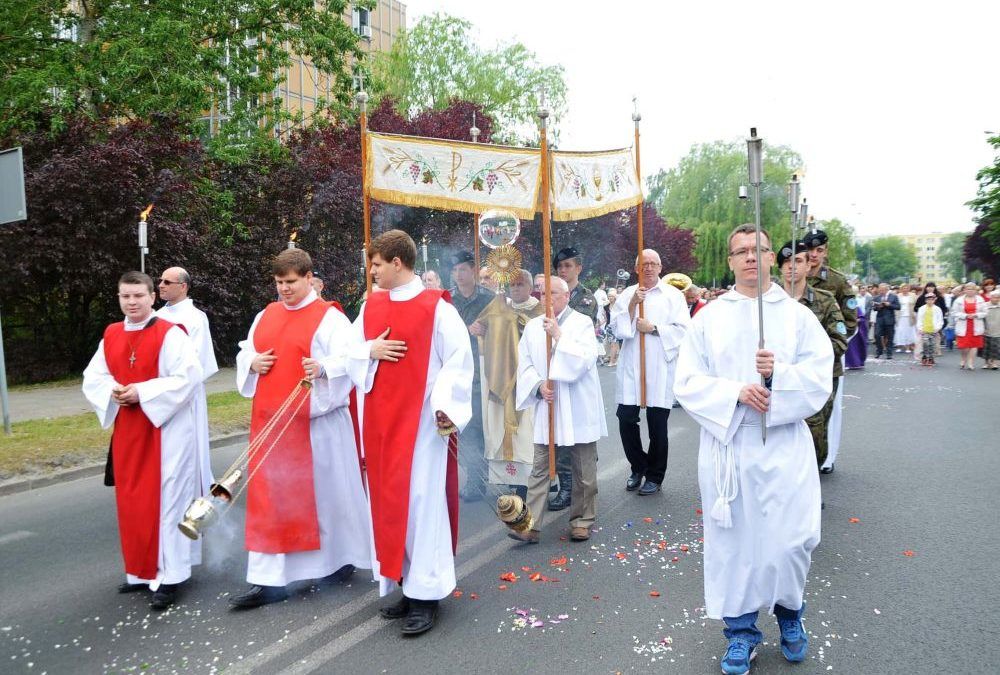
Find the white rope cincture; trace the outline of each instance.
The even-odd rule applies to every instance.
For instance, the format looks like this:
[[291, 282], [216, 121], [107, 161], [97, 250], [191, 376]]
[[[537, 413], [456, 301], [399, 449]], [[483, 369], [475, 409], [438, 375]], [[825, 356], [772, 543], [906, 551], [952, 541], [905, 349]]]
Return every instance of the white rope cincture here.
[[735, 453], [731, 444], [722, 444], [714, 440], [713, 457], [715, 486], [718, 496], [710, 511], [710, 515], [719, 527], [726, 529], [732, 528], [732, 516], [730, 503], [735, 500], [739, 489], [735, 457]]

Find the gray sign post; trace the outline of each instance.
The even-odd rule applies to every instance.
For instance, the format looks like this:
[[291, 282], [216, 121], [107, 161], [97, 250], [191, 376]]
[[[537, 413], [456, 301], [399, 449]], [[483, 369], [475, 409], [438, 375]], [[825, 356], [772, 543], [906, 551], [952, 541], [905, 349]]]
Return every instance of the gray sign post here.
[[[24, 183], [22, 149], [19, 147], [0, 151], [0, 225], [26, 219], [27, 214]], [[7, 436], [11, 435], [11, 428], [2, 333], [2, 324], [0, 324], [0, 405], [2, 409], [4, 431]]]

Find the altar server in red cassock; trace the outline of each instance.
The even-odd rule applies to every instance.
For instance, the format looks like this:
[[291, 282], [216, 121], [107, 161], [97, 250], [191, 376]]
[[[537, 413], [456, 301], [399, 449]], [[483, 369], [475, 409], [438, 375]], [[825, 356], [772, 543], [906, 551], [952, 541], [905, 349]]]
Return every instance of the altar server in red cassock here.
[[[249, 591], [229, 601], [235, 608], [251, 608], [288, 598], [287, 583], [318, 578], [333, 584], [347, 580], [358, 566], [367, 568], [370, 558], [370, 529], [353, 426], [348, 406], [352, 383], [346, 372], [346, 354], [353, 328], [337, 304], [320, 300], [312, 286], [312, 259], [301, 249], [286, 249], [273, 260], [272, 271], [280, 301], [272, 303], [257, 315], [237, 357], [237, 386], [242, 395], [253, 398], [250, 439], [263, 438], [248, 465], [246, 536]], [[313, 387], [298, 394], [309, 399], [295, 412], [297, 399], [279, 419], [272, 431], [264, 433], [264, 428], [303, 378], [311, 381]]]
[[456, 585], [454, 554], [457, 544], [458, 502], [456, 434], [443, 435], [438, 431], [462, 430], [471, 418], [473, 363], [467, 328], [444, 291], [427, 289], [413, 271], [417, 249], [411, 237], [399, 230], [391, 230], [372, 240], [369, 250], [372, 274], [382, 292], [370, 295], [355, 323], [355, 344], [351, 349], [349, 370], [358, 387], [359, 413], [373, 528], [374, 553], [373, 570], [379, 578], [383, 597], [401, 585], [403, 596], [398, 603], [381, 609], [383, 618], [404, 619], [403, 635], [418, 635], [434, 627], [439, 600], [450, 594]]
[[154, 591], [150, 606], [155, 610], [167, 609], [176, 599], [179, 585], [191, 576], [191, 567], [200, 557], [199, 542], [191, 542], [176, 527], [198, 490], [195, 418], [192, 394], [201, 381], [201, 368], [192, 342], [180, 327], [154, 316], [152, 309], [154, 299], [152, 279], [143, 273], [130, 272], [120, 278], [118, 288], [120, 305], [126, 320], [109, 325], [96, 352], [84, 372], [83, 392], [105, 429], [114, 425], [109, 462], [109, 478], [113, 473], [121, 544], [127, 579], [118, 589], [124, 593], [148, 589]]

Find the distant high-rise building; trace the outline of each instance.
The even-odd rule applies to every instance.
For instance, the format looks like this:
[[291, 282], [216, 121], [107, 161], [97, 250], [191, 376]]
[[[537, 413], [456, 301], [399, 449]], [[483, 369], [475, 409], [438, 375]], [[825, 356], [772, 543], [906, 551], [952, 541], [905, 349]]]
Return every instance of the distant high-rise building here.
[[[291, 64], [280, 73], [280, 81], [273, 94], [280, 100], [282, 109], [294, 115], [301, 113], [303, 124], [309, 125], [321, 100], [329, 98], [333, 83], [331, 78], [319, 72], [308, 57], [291, 54]], [[368, 53], [389, 51], [400, 32], [406, 26], [406, 5], [398, 0], [378, 0], [377, 5], [370, 10], [351, 6], [345, 11], [344, 20], [350, 24], [361, 40], [361, 49]], [[202, 119], [208, 132], [214, 135], [226, 118], [224, 112], [216, 108], [206, 114]], [[281, 123], [279, 131], [288, 129], [293, 123]]]
[[856, 243], [867, 243], [885, 236], [897, 236], [908, 244], [913, 250], [917, 258], [918, 264], [917, 272], [907, 281], [911, 283], [925, 284], [932, 281], [938, 284], [954, 284], [958, 281], [949, 277], [945, 265], [938, 261], [938, 251], [944, 237], [950, 233], [934, 232], [932, 233], [916, 234], [862, 236], [856, 238]]

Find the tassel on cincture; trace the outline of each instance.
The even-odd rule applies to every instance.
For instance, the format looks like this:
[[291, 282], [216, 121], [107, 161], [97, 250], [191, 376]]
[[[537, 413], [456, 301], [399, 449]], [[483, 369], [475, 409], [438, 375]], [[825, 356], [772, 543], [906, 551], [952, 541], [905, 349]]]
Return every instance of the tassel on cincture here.
[[715, 502], [710, 512], [710, 515], [720, 528], [728, 529], [732, 527], [732, 521], [731, 508], [728, 501], [720, 495]]

